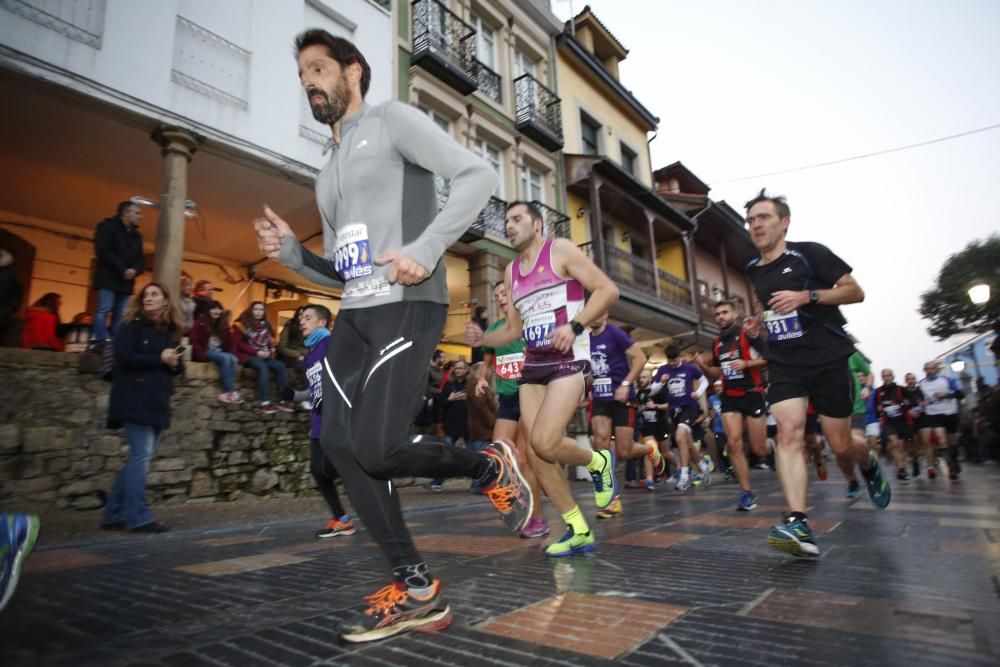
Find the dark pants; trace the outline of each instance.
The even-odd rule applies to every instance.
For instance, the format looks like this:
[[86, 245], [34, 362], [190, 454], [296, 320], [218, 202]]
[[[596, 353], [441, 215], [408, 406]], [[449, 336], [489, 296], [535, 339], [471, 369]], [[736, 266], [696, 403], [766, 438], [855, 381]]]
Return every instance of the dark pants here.
[[331, 511], [332, 516], [338, 519], [346, 514], [336, 489], [335, 482], [340, 476], [336, 468], [324, 455], [317, 438], [311, 438], [311, 451], [310, 470], [320, 492]]
[[390, 480], [401, 477], [445, 478], [461, 476], [475, 478], [486, 474], [489, 459], [484, 455], [454, 446], [431, 436], [421, 436], [417, 442], [409, 433], [410, 421], [426, 388], [428, 364], [443, 331], [447, 313], [446, 305], [427, 302], [400, 302], [370, 308], [341, 310], [331, 335], [323, 377], [322, 426], [320, 441], [324, 453], [336, 465], [357, 515], [394, 568], [421, 562], [402, 516], [398, 493]]

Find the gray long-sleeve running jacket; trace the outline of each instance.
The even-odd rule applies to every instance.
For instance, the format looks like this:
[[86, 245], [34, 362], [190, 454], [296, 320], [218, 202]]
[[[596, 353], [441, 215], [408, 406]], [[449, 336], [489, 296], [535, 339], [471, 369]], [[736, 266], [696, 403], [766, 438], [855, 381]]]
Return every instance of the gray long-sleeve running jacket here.
[[[426, 301], [449, 304], [442, 254], [473, 222], [497, 186], [497, 177], [492, 168], [446, 134], [419, 110], [397, 101], [374, 106], [364, 105], [354, 114], [341, 120], [341, 140], [315, 181], [317, 201], [323, 222], [324, 257], [318, 257], [289, 235], [283, 238], [279, 261], [317, 284], [344, 288], [341, 308], [364, 308], [402, 301]], [[390, 285], [386, 279], [389, 265], [375, 266], [373, 259], [396, 249], [432, 272], [428, 279], [415, 286]], [[435, 174], [451, 181], [449, 199], [439, 213], [435, 188]]]

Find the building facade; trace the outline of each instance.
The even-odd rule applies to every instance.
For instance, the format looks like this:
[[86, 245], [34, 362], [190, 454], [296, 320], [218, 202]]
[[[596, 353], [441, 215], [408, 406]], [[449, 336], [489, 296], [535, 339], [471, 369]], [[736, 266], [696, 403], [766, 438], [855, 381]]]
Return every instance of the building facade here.
[[[499, 317], [492, 296], [492, 285], [503, 278], [503, 268], [514, 254], [505, 235], [504, 216], [507, 203], [516, 200], [533, 201], [543, 211], [549, 232], [568, 236], [563, 197], [561, 116], [552, 43], [562, 26], [543, 3], [532, 0], [414, 0], [392, 0], [397, 97], [423, 110], [438, 126], [493, 167], [500, 181], [495, 193], [464, 237], [446, 253], [451, 311], [445, 333], [445, 350], [453, 354], [468, 354], [462, 341], [465, 321], [476, 306], [485, 306], [490, 322]], [[443, 204], [448, 195], [448, 182], [438, 181], [439, 197]]]
[[321, 226], [312, 188], [316, 173], [327, 158], [323, 151], [330, 129], [314, 121], [299, 85], [292, 46], [296, 34], [315, 26], [355, 41], [370, 62], [374, 74], [367, 101], [375, 104], [393, 97], [391, 12], [371, 0], [294, 0], [278, 3], [248, 3], [241, 0], [144, 0], [133, 2], [121, 0], [8, 0], [0, 4], [0, 90], [6, 103], [0, 111], [0, 164], [7, 177], [0, 185], [0, 242], [31, 256], [27, 303], [48, 291], [63, 294], [63, 321], [77, 313], [94, 311], [92, 235], [97, 222], [113, 214], [116, 203], [135, 197], [147, 204], [141, 226], [150, 272], [139, 278], [140, 285], [154, 276], [175, 288], [182, 272], [224, 288], [219, 300], [237, 312], [253, 298], [267, 301], [272, 319], [310, 297], [337, 309], [336, 291], [320, 289], [259, 255], [250, 225], [266, 203], [288, 220], [297, 236], [314, 249], [321, 248]]

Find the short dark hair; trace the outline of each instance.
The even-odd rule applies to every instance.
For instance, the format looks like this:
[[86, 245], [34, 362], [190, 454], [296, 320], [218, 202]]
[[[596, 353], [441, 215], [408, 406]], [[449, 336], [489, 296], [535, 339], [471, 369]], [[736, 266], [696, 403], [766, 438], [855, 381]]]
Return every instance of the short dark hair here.
[[317, 28], [312, 28], [303, 32], [296, 37], [294, 44], [296, 58], [305, 48], [318, 45], [326, 47], [329, 57], [338, 62], [341, 67], [345, 68], [356, 62], [362, 69], [360, 84], [362, 99], [366, 96], [371, 80], [371, 69], [365, 58], [358, 48], [351, 41], [333, 35], [325, 30]]
[[545, 218], [541, 211], [534, 203], [522, 200], [515, 200], [508, 203], [505, 212], [509, 212], [513, 208], [517, 206], [524, 206], [528, 212], [530, 218], [534, 221], [541, 221], [544, 229]]
[[120, 202], [117, 206], [116, 211], [116, 217], [121, 217], [124, 212], [133, 207], [139, 208], [139, 205], [135, 203], [130, 200]]
[[733, 310], [737, 310], [736, 305], [734, 301], [730, 299], [720, 299], [714, 304], [714, 308], [724, 307], [729, 307], [733, 309]]
[[309, 304], [301, 308], [302, 311], [308, 310], [312, 310], [318, 319], [325, 320], [329, 324], [332, 320], [332, 313], [326, 306], [319, 304]]
[[756, 197], [745, 203], [745, 208], [748, 212], [756, 204], [764, 202], [771, 202], [774, 206], [779, 217], [780, 218], [790, 217], [790, 209], [784, 195], [767, 195], [766, 188], [762, 188]]
[[498, 287], [505, 285], [505, 280], [498, 280], [493, 284], [492, 289], [494, 290]]
[[680, 356], [680, 352], [679, 348], [675, 345], [671, 344], [665, 348], [665, 353], [668, 360], [673, 360]]

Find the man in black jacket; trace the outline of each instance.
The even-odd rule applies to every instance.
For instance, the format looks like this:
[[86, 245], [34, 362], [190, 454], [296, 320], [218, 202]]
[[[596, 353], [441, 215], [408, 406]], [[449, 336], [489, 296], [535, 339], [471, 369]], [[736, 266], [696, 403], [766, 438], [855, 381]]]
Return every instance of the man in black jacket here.
[[[115, 216], [106, 219], [97, 226], [94, 241], [97, 260], [94, 283], [94, 287], [98, 292], [98, 302], [94, 320], [94, 337], [99, 343], [114, 336], [121, 322], [124, 311], [134, 288], [135, 277], [144, 271], [144, 259], [142, 239], [138, 226], [142, 216], [140, 207], [129, 200], [119, 203]], [[111, 327], [107, 328], [107, 318], [110, 311], [112, 315]]]

